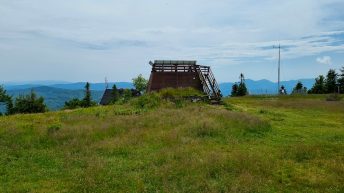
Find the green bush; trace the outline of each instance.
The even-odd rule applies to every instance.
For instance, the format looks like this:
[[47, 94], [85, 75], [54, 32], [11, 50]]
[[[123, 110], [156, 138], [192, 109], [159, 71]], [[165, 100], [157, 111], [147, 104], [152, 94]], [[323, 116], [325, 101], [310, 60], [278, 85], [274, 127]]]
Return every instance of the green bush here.
[[137, 108], [142, 109], [153, 109], [159, 107], [162, 103], [163, 101], [167, 102], [167, 101], [171, 102], [176, 105], [177, 109], [178, 108], [184, 107], [187, 101], [188, 100], [192, 98], [202, 98], [205, 96], [201, 92], [195, 89], [191, 88], [180, 88], [176, 89], [170, 88], [166, 88], [168, 89], [163, 89], [159, 92], [155, 92], [147, 93], [137, 98], [135, 98], [130, 100], [130, 104]]
[[98, 104], [96, 102], [92, 100], [91, 95], [90, 84], [87, 82], [85, 86], [85, 95], [83, 99], [81, 100], [77, 98], [75, 98], [69, 101], [66, 101], [65, 104], [64, 109], [69, 109], [84, 108], [95, 106]]
[[148, 80], [145, 79], [142, 75], [141, 73], [138, 77], [132, 79], [133, 81], [133, 85], [135, 86], [136, 90], [137, 90], [141, 93], [145, 92], [146, 88], [147, 90]]
[[82, 105], [82, 101], [77, 98], [75, 98], [69, 101], [66, 101], [65, 104], [64, 109], [73, 109], [80, 108]]
[[152, 93], [146, 94], [140, 97], [133, 101], [134, 106], [138, 108], [145, 109], [151, 109], [159, 107], [161, 103], [161, 98], [159, 94], [154, 92]]
[[186, 99], [184, 98], [196, 97], [200, 97], [200, 98], [205, 96], [203, 93], [198, 90], [188, 87], [190, 88], [177, 88], [179, 89], [170, 88], [162, 89], [159, 93], [163, 99], [170, 100], [174, 101], [175, 100], [183, 98]]
[[22, 95], [16, 98], [15, 103], [14, 112], [17, 113], [43, 113], [47, 111], [47, 108], [45, 104], [44, 103], [44, 98], [42, 97], [37, 97], [37, 96], [33, 91], [29, 94], [24, 96], [25, 95]]

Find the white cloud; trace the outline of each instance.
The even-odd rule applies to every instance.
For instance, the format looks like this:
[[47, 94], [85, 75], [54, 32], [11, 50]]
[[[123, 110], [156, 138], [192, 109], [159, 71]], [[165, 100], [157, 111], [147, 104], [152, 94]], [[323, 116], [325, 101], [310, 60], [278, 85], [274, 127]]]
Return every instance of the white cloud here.
[[331, 65], [332, 63], [332, 58], [329, 56], [322, 56], [324, 57], [319, 57], [315, 60], [319, 63], [322, 64]]
[[[267, 60], [277, 59], [277, 50], [273, 50], [272, 46], [280, 42], [283, 47], [282, 54], [282, 59], [288, 59], [306, 56], [320, 55], [324, 52], [336, 52], [344, 50], [344, 43], [338, 43], [328, 32], [333, 32], [344, 29], [344, 22], [339, 18], [343, 18], [344, 12], [336, 11], [331, 7], [344, 7], [343, 0], [290, 0], [286, 1], [268, 0], [261, 1], [243, 0], [218, 0], [214, 1], [204, 0], [147, 0], [143, 1], [131, 0], [108, 0], [104, 1], [86, 0], [61, 1], [57, 0], [0, 0], [0, 68], [0, 77], [7, 79], [14, 77], [10, 72], [16, 72], [16, 77], [22, 77], [28, 79], [37, 77], [37, 69], [44, 70], [40, 75], [50, 74], [67, 79], [74, 79], [90, 78], [94, 80], [103, 80], [103, 74], [121, 80], [130, 80], [133, 74], [138, 74], [147, 68], [147, 62], [151, 59], [195, 59], [203, 61], [210, 65], [229, 65], [243, 63], [246, 59], [259, 60], [263, 63]], [[72, 74], [69, 69], [83, 69], [83, 73]], [[30, 65], [27, 71], [16, 71], [24, 65]], [[49, 71], [54, 68], [54, 75]], [[336, 32], [342, 36], [344, 32]]]

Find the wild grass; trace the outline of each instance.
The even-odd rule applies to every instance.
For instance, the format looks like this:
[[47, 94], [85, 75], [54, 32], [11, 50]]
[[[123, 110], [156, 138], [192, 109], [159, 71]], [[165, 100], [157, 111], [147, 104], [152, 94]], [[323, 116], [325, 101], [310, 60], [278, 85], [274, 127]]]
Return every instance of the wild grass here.
[[18, 115], [7, 117], [0, 117], [0, 192], [156, 192], [344, 192], [344, 101], [326, 101], [326, 96], [268, 97], [249, 97], [224, 99], [225, 106], [213, 106], [202, 103], [183, 102], [183, 106], [177, 106], [175, 100], [169, 101], [157, 94], [152, 94], [133, 100], [126, 104], [32, 115]]

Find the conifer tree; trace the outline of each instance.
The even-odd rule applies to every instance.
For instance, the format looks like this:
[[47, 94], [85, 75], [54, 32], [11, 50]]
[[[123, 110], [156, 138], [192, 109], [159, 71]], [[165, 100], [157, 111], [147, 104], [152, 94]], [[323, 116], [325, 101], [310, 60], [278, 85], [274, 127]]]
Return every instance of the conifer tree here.
[[248, 94], [247, 88], [245, 82], [243, 82], [239, 84], [238, 89], [238, 96], [244, 96]]
[[90, 83], [88, 81], [85, 86], [85, 96], [83, 100], [83, 107], [88, 107], [92, 106], [91, 95], [90, 87]]
[[298, 81], [298, 82], [294, 88], [293, 89], [292, 94], [306, 94], [307, 92], [307, 88], [303, 86], [302, 82]]
[[74, 98], [69, 101], [66, 101], [64, 107], [64, 109], [72, 109], [81, 108], [79, 107], [85, 108], [93, 106], [97, 105], [96, 104], [96, 102], [92, 101], [90, 86], [90, 84], [88, 81], [85, 86], [85, 95], [83, 99], [81, 100], [77, 98]]
[[242, 72], [240, 75], [240, 83], [238, 87], [238, 96], [244, 96], [248, 94], [248, 92], [245, 82], [245, 78]]
[[77, 98], [74, 98], [70, 100], [65, 102], [64, 109], [74, 109], [82, 107], [83, 100], [82, 102], [81, 100]]
[[112, 88], [113, 101], [111, 102], [113, 103], [117, 102], [119, 99], [120, 98], [118, 89], [117, 88], [116, 84], [114, 84]]
[[331, 69], [330, 69], [327, 74], [325, 83], [325, 87], [326, 93], [335, 93], [337, 90], [337, 79], [338, 75], [335, 70]]
[[243, 74], [241, 72], [240, 77], [240, 82], [239, 84], [235, 83], [232, 87], [231, 97], [232, 96], [244, 96], [248, 94], [248, 91], [245, 83], [245, 79]]
[[238, 84], [236, 83], [232, 85], [232, 89], [231, 94], [232, 97], [238, 96]]
[[31, 91], [31, 93], [27, 95], [22, 95], [17, 97], [15, 101], [14, 109], [14, 113], [42, 113], [47, 111], [47, 107], [44, 103], [44, 98], [42, 97], [37, 97], [36, 93], [33, 91]]
[[325, 85], [325, 79], [323, 75], [320, 75], [319, 77], [315, 79], [315, 82], [313, 86], [310, 90], [309, 93], [312, 94], [324, 94], [326, 92]]
[[0, 102], [4, 102], [6, 105], [6, 114], [9, 115], [14, 113], [13, 110], [13, 104], [12, 97], [8, 95], [6, 90], [5, 90], [3, 86], [0, 85]]
[[343, 94], [344, 94], [344, 65], [340, 70], [341, 73], [338, 78], [338, 84], [340, 88], [340, 93]]

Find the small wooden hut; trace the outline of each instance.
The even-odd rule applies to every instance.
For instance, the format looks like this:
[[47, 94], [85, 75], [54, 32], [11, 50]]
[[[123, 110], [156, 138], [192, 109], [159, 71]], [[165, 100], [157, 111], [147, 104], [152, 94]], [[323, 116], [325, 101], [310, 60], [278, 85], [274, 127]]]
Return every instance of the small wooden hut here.
[[[102, 105], [107, 105], [111, 104], [114, 100], [115, 99], [115, 95], [113, 93], [113, 89], [105, 89], [104, 93], [99, 104]], [[137, 97], [141, 95], [141, 93], [135, 89], [127, 89], [131, 92], [131, 96], [133, 97]], [[120, 88], [122, 89], [117, 89], [118, 91], [118, 95], [121, 96], [123, 95], [126, 89], [124, 89]]]

